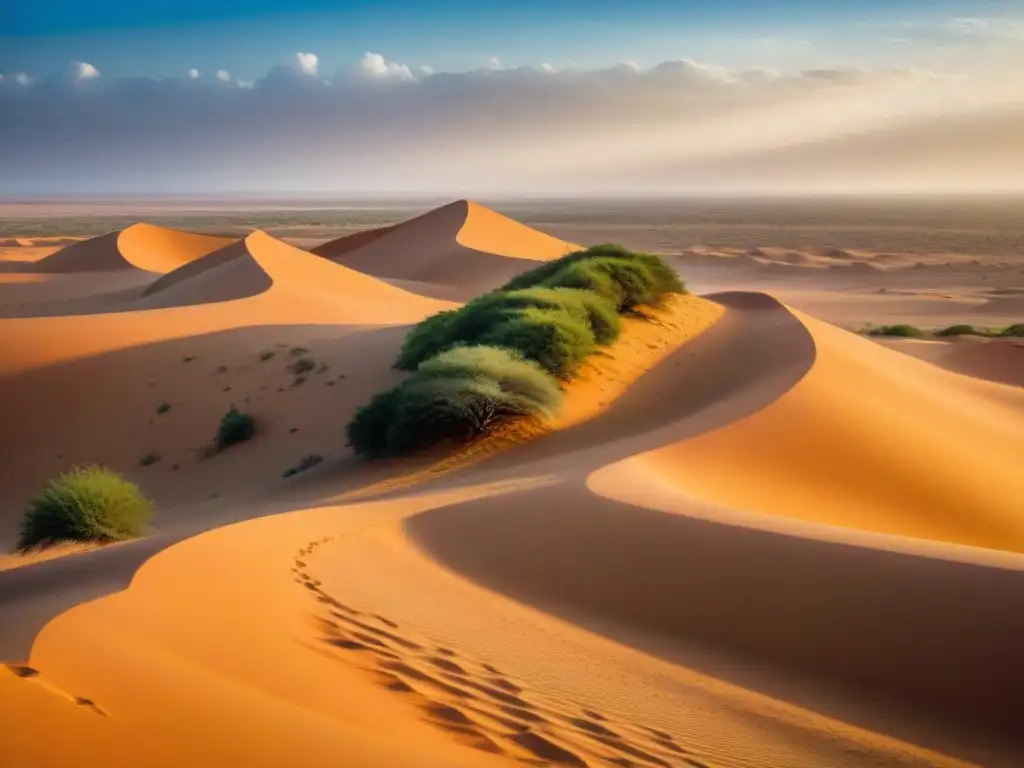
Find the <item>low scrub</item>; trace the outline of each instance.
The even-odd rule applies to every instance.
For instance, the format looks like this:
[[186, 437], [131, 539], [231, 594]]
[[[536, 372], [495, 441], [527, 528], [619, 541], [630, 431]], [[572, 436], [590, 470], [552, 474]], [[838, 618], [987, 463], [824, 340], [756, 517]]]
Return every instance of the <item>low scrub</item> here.
[[286, 478], [290, 477], [305, 471], [317, 465], [323, 461], [323, 457], [318, 454], [310, 454], [303, 457], [298, 464], [285, 470], [282, 476]]
[[1024, 338], [1024, 323], [1017, 323], [1009, 326], [1004, 329], [997, 335], [1004, 338]]
[[137, 537], [143, 532], [145, 524], [152, 514], [154, 506], [141, 492], [137, 486], [111, 470], [96, 466], [87, 466], [74, 469], [54, 480], [31, 501], [24, 517], [17, 546], [21, 551], [62, 541], [96, 542], [105, 543]]
[[398, 455], [449, 441], [467, 441], [489, 433], [512, 420], [527, 417], [539, 418], [553, 415], [560, 403], [562, 394], [557, 382], [536, 363], [511, 350], [488, 347], [464, 347], [451, 350], [423, 363], [415, 374], [397, 386], [379, 394], [357, 411], [347, 429], [348, 442], [356, 453], [368, 458]]
[[232, 407], [222, 418], [218, 428], [216, 443], [218, 448], [222, 449], [235, 444], [249, 440], [255, 435], [256, 427], [254, 418], [250, 414], [243, 413]]
[[871, 336], [897, 337], [908, 338], [923, 338], [924, 334], [921, 330], [913, 326], [905, 324], [899, 324], [895, 325], [886, 325], [868, 329], [867, 334]]
[[403, 384], [379, 394], [356, 413], [347, 430], [350, 445], [364, 457], [386, 456], [418, 450], [440, 442], [470, 440], [518, 418], [552, 416], [561, 400], [559, 381], [571, 378], [582, 363], [598, 346], [614, 342], [621, 330], [621, 315], [642, 306], [657, 306], [667, 295], [686, 291], [675, 272], [655, 255], [634, 253], [613, 244], [590, 248], [543, 264], [457, 309], [436, 314], [419, 323], [407, 336], [394, 367], [413, 373]]
[[954, 337], [964, 335], [987, 335], [983, 329], [978, 329], [971, 325], [965, 324], [956, 324], [936, 331], [935, 335], [939, 337]]

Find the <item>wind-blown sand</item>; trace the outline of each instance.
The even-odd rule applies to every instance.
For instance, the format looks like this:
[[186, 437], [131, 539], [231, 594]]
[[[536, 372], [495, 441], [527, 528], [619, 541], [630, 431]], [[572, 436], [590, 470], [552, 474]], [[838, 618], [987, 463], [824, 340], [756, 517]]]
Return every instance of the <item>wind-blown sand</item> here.
[[[650, 322], [627, 318], [623, 336], [568, 386], [564, 415], [530, 443], [467, 451], [436, 472], [419, 460], [363, 466], [342, 449], [342, 428], [354, 409], [401, 375], [389, 368], [409, 324], [453, 304], [431, 297], [469, 294], [574, 248], [471, 203], [459, 202], [392, 228], [304, 252], [260, 232], [216, 244], [148, 227], [111, 238], [135, 283], [103, 295], [101, 311], [67, 317], [37, 282], [7, 283], [8, 291], [38, 291], [0, 324], [8, 349], [0, 364], [0, 399], [10, 411], [1, 443], [0, 541], [12, 542], [23, 503], [45, 480], [75, 462], [102, 461], [136, 479], [159, 504], [152, 537], [38, 561], [0, 572], [0, 721], [14, 725], [0, 742], [0, 763], [13, 765], [380, 766], [620, 765], [707, 768], [1018, 765], [1024, 760], [1024, 613], [1013, 609], [1024, 589], [1024, 477], [1024, 389], [1016, 386], [1012, 344], [961, 340], [910, 355], [822, 322], [763, 293], [733, 291], [674, 300]], [[251, 409], [262, 428], [255, 440], [208, 459], [199, 455], [231, 403]], [[282, 470], [313, 451], [327, 460], [308, 474], [282, 481]], [[287, 365], [305, 354], [318, 368], [299, 383]], [[89, 254], [100, 246], [89, 241], [68, 247]], [[146, 452], [160, 453], [159, 463], [139, 466]], [[151, 244], [123, 236], [151, 233]]]

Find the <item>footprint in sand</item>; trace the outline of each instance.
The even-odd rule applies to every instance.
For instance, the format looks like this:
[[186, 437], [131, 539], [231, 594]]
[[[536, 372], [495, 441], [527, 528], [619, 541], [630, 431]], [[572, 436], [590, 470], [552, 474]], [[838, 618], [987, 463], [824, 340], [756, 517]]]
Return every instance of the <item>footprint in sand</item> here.
[[41, 678], [41, 673], [35, 668], [27, 665], [11, 664], [2, 665], [11, 673], [17, 677], [26, 680], [30, 680], [37, 683], [50, 692], [79, 706], [97, 715], [105, 717], [110, 715], [90, 698], [79, 696], [74, 696], [47, 682]]

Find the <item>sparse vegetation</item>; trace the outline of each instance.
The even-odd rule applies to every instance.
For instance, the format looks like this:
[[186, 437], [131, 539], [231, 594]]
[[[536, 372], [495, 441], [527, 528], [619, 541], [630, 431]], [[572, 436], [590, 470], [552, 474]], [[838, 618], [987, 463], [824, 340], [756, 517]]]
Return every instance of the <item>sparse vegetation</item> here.
[[306, 354], [310, 351], [308, 348], [301, 346], [294, 346], [289, 350], [289, 354], [294, 357], [298, 357]]
[[157, 406], [156, 411], [159, 414], [163, 414], [167, 412], [171, 409], [171, 405], [167, 402], [163, 402]]
[[936, 331], [935, 335], [939, 337], [952, 337], [964, 335], [985, 335], [985, 330], [977, 329], [974, 326], [965, 324], [959, 324], [947, 327], [940, 330]]
[[290, 477], [307, 470], [315, 466], [323, 461], [323, 457], [318, 454], [310, 454], [303, 457], [297, 465], [289, 468], [281, 475], [286, 478]]
[[887, 325], [870, 328], [866, 331], [867, 335], [874, 336], [898, 337], [907, 338], [923, 338], [925, 334], [919, 329], [913, 326], [905, 324], [897, 324], [895, 325]]
[[515, 418], [551, 416], [563, 397], [557, 382], [536, 363], [511, 350], [489, 347], [461, 347], [422, 363], [416, 374], [395, 387], [379, 394], [357, 411], [347, 430], [349, 443], [357, 453], [370, 458], [395, 455], [424, 448], [444, 441], [462, 441], [486, 434]]
[[545, 264], [518, 277], [500, 289], [474, 299], [459, 309], [439, 313], [418, 324], [407, 336], [394, 367], [414, 372], [404, 383], [379, 394], [357, 412], [347, 428], [349, 443], [357, 453], [367, 457], [387, 456], [421, 449], [441, 442], [469, 440], [487, 434], [515, 419], [547, 417], [556, 411], [562, 395], [558, 380], [571, 378], [588, 355], [616, 339], [621, 329], [621, 313], [636, 313], [640, 305], [656, 306], [669, 294], [686, 291], [674, 271], [656, 256], [631, 252], [615, 245], [602, 245]]
[[[1016, 324], [1001, 328], [984, 327], [967, 324], [956, 324], [935, 331], [930, 334], [937, 338], [950, 338], [969, 335], [990, 338], [1001, 338], [1024, 337], [1024, 324]], [[862, 332], [871, 336], [890, 336], [912, 338], [923, 338], [929, 334], [913, 326], [903, 324], [895, 325], [871, 326]]]
[[239, 411], [232, 406], [222, 418], [218, 429], [216, 443], [218, 448], [222, 449], [235, 444], [249, 440], [255, 435], [256, 425], [254, 418], [248, 414]]
[[291, 372], [297, 375], [303, 374], [313, 370], [316, 368], [316, 362], [310, 357], [300, 357], [288, 366]]
[[259, 355], [260, 360], [265, 362], [271, 359], [276, 356], [276, 351], [272, 349], [266, 349], [261, 351]]
[[183, 357], [183, 363], [188, 363], [197, 359], [197, 356], [193, 355], [189, 356], [187, 356]]
[[143, 456], [140, 460], [140, 465], [146, 467], [156, 463], [160, 461], [161, 457], [158, 453], [152, 452]]
[[21, 551], [62, 541], [109, 542], [132, 538], [140, 535], [153, 510], [152, 502], [145, 498], [137, 486], [111, 470], [96, 466], [87, 466], [74, 469], [54, 480], [30, 502], [23, 521], [17, 546]]
[[216, 370], [217, 373], [222, 374], [227, 372], [228, 371], [228, 367], [224, 365], [219, 365]]

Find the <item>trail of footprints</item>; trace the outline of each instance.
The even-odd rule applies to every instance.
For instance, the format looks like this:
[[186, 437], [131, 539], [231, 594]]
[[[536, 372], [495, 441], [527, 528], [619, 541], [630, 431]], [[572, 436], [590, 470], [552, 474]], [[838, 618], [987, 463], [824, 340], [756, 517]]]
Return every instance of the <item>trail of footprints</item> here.
[[36, 668], [26, 665], [6, 663], [1, 666], [8, 672], [21, 679], [33, 682], [41, 686], [50, 692], [94, 714], [105, 717], [110, 715], [90, 698], [70, 694], [45, 680]]
[[464, 658], [452, 649], [430, 643], [385, 617], [346, 606], [325, 592], [320, 581], [309, 576], [305, 559], [330, 537], [310, 543], [298, 552], [294, 564], [295, 581], [309, 591], [328, 613], [319, 619], [325, 642], [348, 656], [350, 661], [369, 672], [381, 686], [416, 703], [428, 722], [447, 731], [464, 744], [488, 752], [502, 754], [529, 765], [597, 766], [612, 765], [627, 768], [713, 768], [677, 743], [670, 733], [610, 718], [595, 710], [555, 704], [530, 693], [492, 665]]

